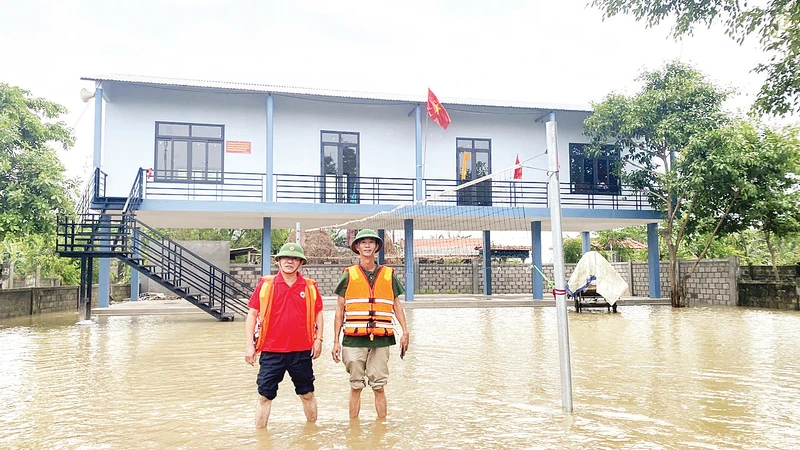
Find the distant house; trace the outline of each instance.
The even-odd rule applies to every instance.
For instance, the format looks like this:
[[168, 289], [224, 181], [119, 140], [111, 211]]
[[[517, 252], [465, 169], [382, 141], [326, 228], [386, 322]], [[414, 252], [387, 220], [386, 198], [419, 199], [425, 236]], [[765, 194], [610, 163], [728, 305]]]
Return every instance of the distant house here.
[[[414, 239], [414, 256], [423, 261], [430, 261], [456, 259], [466, 260], [483, 257], [483, 238], [457, 237], [455, 238]], [[492, 259], [519, 259], [523, 261], [530, 257], [531, 246], [513, 246], [492, 244], [490, 254]], [[404, 242], [401, 242], [400, 246], [404, 248]]]

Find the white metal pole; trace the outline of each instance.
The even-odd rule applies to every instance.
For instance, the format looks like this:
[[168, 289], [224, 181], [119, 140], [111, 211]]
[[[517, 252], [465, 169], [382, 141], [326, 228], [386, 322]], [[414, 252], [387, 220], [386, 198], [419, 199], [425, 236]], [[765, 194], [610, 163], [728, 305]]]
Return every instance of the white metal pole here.
[[566, 412], [571, 413], [573, 409], [568, 322], [563, 245], [562, 223], [557, 137], [557, 126], [554, 113], [550, 113], [549, 121], [546, 123], [547, 149], [549, 165], [549, 203], [551, 219], [551, 228], [553, 248], [554, 276], [560, 365], [562, 409]]
[[299, 244], [301, 243], [300, 226], [300, 221], [296, 222], [296, 230], [295, 228], [296, 236], [296, 243]]

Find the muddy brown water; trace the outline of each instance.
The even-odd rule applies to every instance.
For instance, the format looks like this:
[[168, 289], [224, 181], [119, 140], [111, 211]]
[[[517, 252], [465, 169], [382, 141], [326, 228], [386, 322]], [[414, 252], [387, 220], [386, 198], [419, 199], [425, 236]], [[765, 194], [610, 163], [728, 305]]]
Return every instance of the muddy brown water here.
[[288, 378], [281, 384], [267, 431], [253, 429], [256, 369], [243, 363], [243, 322], [219, 323], [202, 315], [170, 316], [97, 317], [94, 325], [76, 325], [77, 314], [49, 315], [0, 322], [0, 448], [114, 449], [119, 448], [297, 448], [301, 449], [398, 448], [665, 449], [796, 448], [800, 445], [800, 313], [727, 308], [695, 308], [676, 310], [666, 306], [625, 306], [618, 313], [569, 314], [575, 414], [565, 415], [561, 408], [555, 308], [417, 309], [407, 311], [412, 346], [404, 361], [394, 346], [387, 389], [389, 417], [377, 422], [371, 393], [364, 391], [360, 421], [348, 420], [347, 375], [330, 357], [332, 312], [325, 311], [326, 335], [323, 357], [315, 361], [319, 421], [306, 425], [300, 402]]

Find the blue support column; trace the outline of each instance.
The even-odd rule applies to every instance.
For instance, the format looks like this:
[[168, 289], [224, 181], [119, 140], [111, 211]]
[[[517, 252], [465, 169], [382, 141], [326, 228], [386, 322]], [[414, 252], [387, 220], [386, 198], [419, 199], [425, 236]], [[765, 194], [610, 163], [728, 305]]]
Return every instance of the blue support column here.
[[404, 227], [405, 247], [404, 251], [405, 287], [406, 291], [405, 296], [406, 301], [413, 301], [414, 299], [415, 282], [414, 277], [413, 238], [413, 233], [414, 229], [413, 224], [413, 219], [404, 219]]
[[[137, 301], [139, 296], [140, 290], [140, 281], [139, 272], [135, 268], [131, 267], [130, 288], [130, 301]], [[133, 233], [133, 237], [132, 248], [133, 258], [139, 258], [140, 254], [139, 249], [140, 231], [138, 228], [134, 228]]]
[[272, 202], [273, 198], [274, 146], [274, 100], [272, 94], [268, 94], [266, 100], [266, 159], [265, 170], [266, 174], [265, 181], [265, 202]]
[[590, 251], [591, 247], [590, 232], [583, 232], [581, 233], [582, 243], [582, 254], [584, 254]]
[[533, 299], [543, 299], [543, 277], [539, 270], [543, 271], [542, 260], [542, 226], [541, 221], [531, 221], [531, 245], [532, 276], [532, 291]]
[[[384, 245], [382, 245], [380, 250], [378, 253], [378, 264], [381, 265], [385, 264], [385, 250]], [[385, 230], [381, 229], [377, 230], [377, 231], [381, 241], [385, 243]]]
[[659, 243], [658, 234], [658, 223], [648, 223], [647, 228], [648, 256], [648, 262], [649, 294], [650, 298], [660, 298], [661, 294], [660, 277]]
[[262, 276], [269, 275], [271, 271], [271, 217], [264, 217], [262, 227], [262, 247], [261, 270]]
[[490, 230], [483, 230], [483, 255], [484, 277], [484, 295], [492, 295], [491, 268], [491, 251]]
[[424, 198], [423, 185], [423, 151], [422, 132], [421, 107], [418, 103], [414, 111], [415, 115], [415, 149], [416, 159], [415, 200], [421, 200]]
[[[99, 258], [99, 265], [98, 288], [98, 308], [107, 308], [110, 303], [110, 258]], [[110, 242], [108, 234], [110, 231], [110, 219], [108, 215], [103, 215], [100, 220], [102, 224], [100, 228], [101, 235], [100, 240], [100, 251], [110, 251]]]

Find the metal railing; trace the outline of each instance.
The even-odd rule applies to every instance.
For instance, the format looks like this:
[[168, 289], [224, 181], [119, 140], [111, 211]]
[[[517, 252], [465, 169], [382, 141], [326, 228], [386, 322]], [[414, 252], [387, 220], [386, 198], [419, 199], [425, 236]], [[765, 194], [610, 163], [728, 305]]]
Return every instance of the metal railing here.
[[[355, 204], [397, 204], [410, 203], [415, 200], [415, 178], [326, 176], [316, 175], [274, 174], [275, 200], [280, 202]], [[423, 194], [433, 203], [452, 203], [469, 206], [535, 206], [548, 207], [547, 182], [539, 181], [488, 180], [456, 191], [451, 191], [463, 183], [459, 180], [425, 178], [423, 182]], [[225, 172], [218, 175], [214, 182], [208, 180], [196, 181], [185, 179], [163, 179], [149, 180], [140, 186], [141, 198], [196, 200], [268, 201], [266, 190], [266, 174], [256, 173]], [[593, 189], [582, 184], [561, 183], [562, 206], [591, 209], [623, 209], [646, 210], [651, 208], [644, 194], [627, 186], [608, 190], [597, 186]]]
[[414, 201], [414, 186], [415, 180], [411, 178], [373, 177], [356, 177], [282, 174], [276, 174], [276, 201], [285, 201], [321, 203], [364, 204], [398, 204]]
[[77, 219], [62, 218], [58, 221], [56, 250], [61, 256], [84, 257], [116, 257], [170, 290], [219, 318], [225, 318], [227, 309], [245, 316], [248, 312], [247, 301], [250, 295], [251, 287], [153, 228], [136, 219], [132, 214], [86, 214]]
[[156, 172], [156, 177], [151, 180], [147, 180], [143, 189], [144, 198], [153, 199], [198, 200], [222, 200], [265, 201], [266, 173], [244, 173], [238, 172], [210, 173], [204, 174], [204, 177], [189, 178], [185, 171], [165, 171], [161, 170]]
[[133, 214], [143, 199], [144, 193], [144, 183], [145, 169], [140, 168], [134, 181], [123, 209], [123, 213], [127, 215]]
[[90, 176], [87, 180], [81, 195], [76, 206], [76, 214], [87, 214], [91, 209], [92, 203], [96, 198], [105, 196], [106, 188], [107, 174], [96, 167], [92, 172]]
[[[444, 203], [454, 203], [467, 206], [534, 206], [549, 207], [547, 191], [548, 182], [520, 181], [487, 181], [458, 190], [453, 191], [461, 182], [457, 180], [437, 179], [423, 179], [424, 194], [431, 204]], [[598, 190], [587, 192], [576, 192], [578, 185], [571, 183], [560, 183], [561, 206], [572, 207], [582, 207], [588, 209], [627, 209], [640, 210], [651, 209], [646, 196], [637, 190], [622, 185], [617, 193], [612, 190]]]

